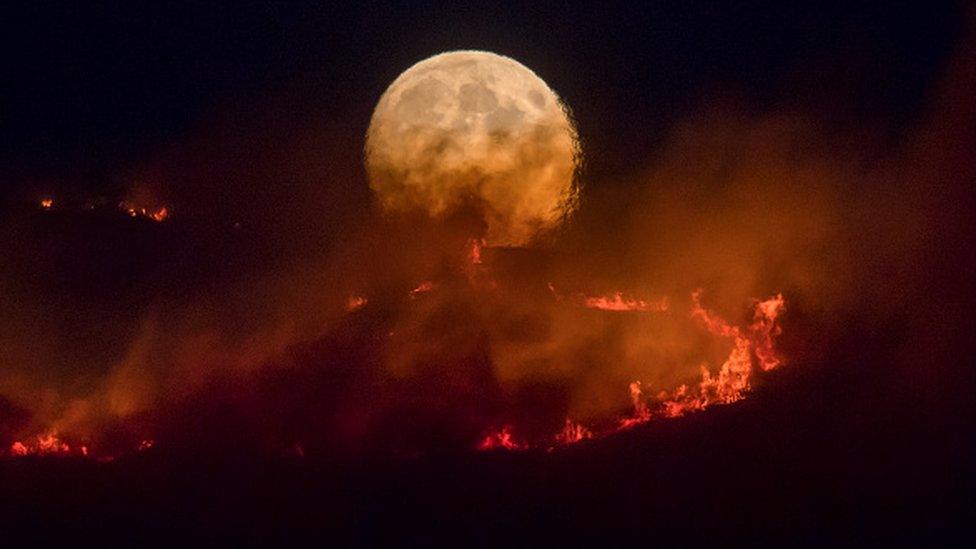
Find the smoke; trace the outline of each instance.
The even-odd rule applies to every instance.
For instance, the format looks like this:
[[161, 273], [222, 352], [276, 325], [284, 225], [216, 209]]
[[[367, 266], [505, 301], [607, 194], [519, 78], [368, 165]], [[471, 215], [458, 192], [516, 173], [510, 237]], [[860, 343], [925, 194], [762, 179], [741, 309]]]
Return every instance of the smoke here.
[[[6, 261], [0, 268], [2, 371], [0, 378], [0, 443], [49, 430], [110, 452], [150, 437], [172, 447], [291, 449], [328, 454], [403, 453], [471, 447], [486, 430], [512, 424], [523, 441], [558, 433], [568, 417], [593, 427], [630, 413], [630, 384], [637, 380], [649, 395], [697, 381], [703, 363], [714, 372], [729, 353], [729, 342], [710, 336], [689, 313], [692, 292], [700, 288], [705, 306], [738, 325], [749, 321], [753, 300], [783, 293], [790, 309], [784, 323], [785, 359], [794, 366], [826, 360], [838, 346], [854, 347], [863, 333], [904, 333], [879, 356], [901, 358], [870, 371], [888, 385], [922, 378], [935, 394], [953, 383], [955, 372], [924, 358], [917, 342], [951, 337], [955, 328], [938, 312], [962, 317], [966, 305], [951, 298], [972, 270], [972, 262], [944, 249], [971, 250], [965, 214], [972, 201], [965, 184], [972, 181], [972, 51], [968, 41], [915, 126], [893, 144], [864, 132], [854, 137], [792, 113], [752, 113], [734, 103], [710, 101], [674, 128], [666, 144], [638, 161], [643, 166], [618, 180], [589, 181], [577, 214], [546, 248], [477, 247], [485, 232], [485, 209], [460, 207], [450, 215], [387, 217], [373, 209], [359, 165], [360, 145], [343, 124], [240, 117], [235, 110], [200, 125], [197, 138], [173, 147], [126, 176], [129, 199], [170, 206], [171, 217], [160, 223], [114, 211], [20, 211], [8, 215], [2, 227]], [[608, 311], [586, 308], [586, 298], [620, 292], [619, 302], [667, 303], [666, 310]]]

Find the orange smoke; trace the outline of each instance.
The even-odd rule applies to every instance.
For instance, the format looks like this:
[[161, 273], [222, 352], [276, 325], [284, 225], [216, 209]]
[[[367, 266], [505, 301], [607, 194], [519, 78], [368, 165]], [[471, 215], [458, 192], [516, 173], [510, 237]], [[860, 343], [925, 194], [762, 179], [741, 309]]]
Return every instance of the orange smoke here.
[[[795, 360], [793, 350], [812, 354], [849, 335], [851, 323], [873, 323], [913, 306], [931, 311], [932, 296], [904, 297], [904, 289], [922, 287], [934, 267], [952, 262], [938, 231], [962, 218], [942, 189], [971, 175], [963, 146], [971, 121], [963, 85], [945, 105], [930, 109], [944, 119], [916, 121], [924, 130], [889, 149], [867, 139], [856, 146], [795, 115], [750, 116], [737, 109], [703, 110], [678, 125], [659, 150], [647, 151], [643, 165], [618, 174], [619, 181], [590, 181], [575, 216], [545, 249], [502, 250], [487, 247], [485, 226], [462, 219], [397, 223], [368, 210], [357, 158], [346, 172], [321, 158], [331, 136], [301, 142], [301, 153], [316, 159], [313, 167], [274, 137], [249, 139], [245, 148], [191, 145], [160, 160], [159, 186], [185, 190], [178, 218], [154, 196], [130, 196], [122, 211], [166, 224], [141, 224], [150, 238], [125, 244], [96, 239], [98, 254], [73, 254], [73, 240], [59, 248], [20, 235], [27, 222], [2, 225], [5, 257], [20, 258], [1, 274], [0, 345], [4, 350], [0, 391], [21, 413], [0, 433], [3, 453], [33, 455], [47, 448], [88, 447], [90, 454], [115, 454], [110, 443], [133, 450], [154, 439], [158, 448], [182, 437], [219, 441], [214, 430], [261, 448], [290, 449], [297, 443], [308, 456], [340, 449], [353, 455], [377, 448], [551, 448], [598, 438], [650, 421], [663, 420], [746, 399], [767, 373]], [[110, 293], [77, 295], [58, 268], [69, 255], [83, 268], [151, 249], [145, 273], [124, 264]], [[779, 344], [787, 298], [791, 315], [789, 357]], [[165, 239], [172, 226], [201, 245], [193, 250]], [[220, 232], [217, 213], [249, 229]], [[227, 196], [222, 182], [240, 177], [241, 196]], [[105, 271], [92, 268], [86, 274], [102, 288]], [[284, 178], [301, 182], [298, 190], [270, 184]], [[40, 288], [26, 299], [6, 288]]]
[[[629, 386], [632, 411], [630, 415], [619, 420], [615, 428], [596, 432], [567, 418], [562, 430], [553, 436], [553, 445], [566, 445], [628, 429], [656, 418], [676, 418], [691, 412], [701, 411], [713, 405], [730, 404], [745, 398], [752, 388], [751, 379], [755, 370], [768, 371], [782, 365], [782, 360], [775, 346], [775, 338], [782, 333], [778, 321], [784, 310], [785, 300], [781, 294], [755, 303], [753, 323], [744, 328], [730, 324], [726, 320], [702, 307], [700, 299], [702, 291], [692, 293], [691, 317], [699, 321], [708, 332], [719, 338], [731, 340], [734, 345], [716, 375], [705, 365], [701, 365], [701, 379], [695, 387], [683, 384], [672, 391], [660, 391], [655, 400], [649, 402], [644, 395], [641, 381], [633, 381]], [[505, 449], [510, 450], [522, 450], [532, 446], [514, 443], [513, 426], [509, 425], [497, 432], [488, 434], [477, 446], [481, 450]]]

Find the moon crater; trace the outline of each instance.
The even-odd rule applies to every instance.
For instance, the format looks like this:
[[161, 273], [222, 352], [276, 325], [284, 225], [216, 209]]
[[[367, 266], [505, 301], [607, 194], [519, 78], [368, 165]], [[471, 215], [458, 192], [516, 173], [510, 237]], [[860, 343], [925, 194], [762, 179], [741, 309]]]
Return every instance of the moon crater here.
[[384, 210], [394, 212], [423, 211], [436, 218], [456, 209], [475, 205], [484, 217], [486, 229], [485, 239], [489, 245], [523, 246], [532, 242], [540, 233], [557, 226], [576, 206], [580, 151], [576, 130], [565, 106], [543, 80], [515, 60], [488, 52], [460, 51], [440, 54], [415, 64], [400, 75], [385, 92], [374, 110], [366, 140], [366, 164], [371, 186]]

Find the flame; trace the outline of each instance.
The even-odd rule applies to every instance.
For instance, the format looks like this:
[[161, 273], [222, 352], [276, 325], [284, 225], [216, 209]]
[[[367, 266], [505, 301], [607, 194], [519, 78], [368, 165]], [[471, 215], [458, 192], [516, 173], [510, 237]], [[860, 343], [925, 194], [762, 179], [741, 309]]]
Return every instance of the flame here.
[[785, 301], [782, 295], [779, 295], [758, 303], [755, 308], [754, 320], [750, 330], [755, 334], [753, 341], [757, 358], [763, 371], [770, 371], [781, 365], [782, 361], [778, 355], [774, 345], [774, 338], [781, 334], [782, 328], [775, 322], [785, 307]]
[[30, 452], [29, 448], [19, 441], [16, 441], [11, 446], [11, 455], [16, 456], [27, 456]]
[[[551, 436], [547, 442], [515, 440], [513, 425], [507, 424], [495, 431], [487, 432], [476, 445], [477, 450], [520, 451], [538, 447], [550, 450], [626, 430], [655, 419], [675, 418], [716, 405], [734, 403], [744, 398], [751, 389], [752, 376], [756, 370], [766, 372], [784, 364], [775, 346], [775, 339], [783, 332], [778, 322], [785, 308], [785, 300], [781, 294], [754, 303], [751, 323], [743, 327], [734, 325], [701, 304], [701, 289], [691, 293], [690, 317], [711, 335], [731, 342], [731, 350], [715, 373], [705, 363], [700, 366], [700, 380], [695, 384], [683, 384], [670, 391], [661, 390], [651, 399], [646, 398], [642, 380], [632, 381], [628, 387], [632, 411], [609, 428], [590, 427], [567, 418], [561, 430]], [[87, 445], [72, 446], [60, 438], [56, 431], [52, 431], [12, 443], [9, 449], [9, 456], [70, 456], [93, 457], [99, 461], [112, 461], [115, 456], [91, 454]], [[643, 311], [667, 311], [667, 298], [652, 304], [641, 300], [626, 300], [620, 292], [614, 292], [611, 299], [592, 298], [579, 302], [606, 311], [636, 310]], [[347, 298], [346, 311], [355, 311], [365, 306], [368, 301], [364, 296], [353, 294]], [[424, 281], [408, 293], [410, 299], [435, 288], [434, 282]], [[156, 444], [152, 439], [142, 439], [132, 451], [146, 451]], [[297, 441], [292, 451], [297, 455], [304, 456], [304, 447]], [[550, 283], [549, 288], [558, 299], [563, 299]], [[479, 255], [471, 254], [472, 260]]]
[[[143, 217], [158, 222], [163, 222], [169, 218], [171, 212], [167, 206], [162, 206], [155, 208], [139, 206], [128, 201], [123, 201], [118, 204], [119, 209], [131, 217]], [[39, 201], [40, 208], [44, 210], [50, 210], [54, 208], [55, 202], [54, 198], [44, 198]], [[90, 200], [82, 207], [86, 210], [93, 210], [96, 206], [96, 202]]]
[[593, 437], [593, 432], [582, 425], [574, 422], [567, 417], [562, 431], [556, 435], [555, 442], [559, 445], [564, 445], [573, 444]]
[[482, 251], [485, 244], [485, 239], [469, 239], [468, 244], [469, 248], [467, 258], [470, 264], [474, 265], [478, 265], [482, 264]]
[[488, 270], [483, 261], [483, 249], [485, 245], [485, 239], [478, 239], [472, 238], [467, 241], [465, 254], [463, 263], [461, 270], [466, 277], [471, 287], [491, 290], [497, 287], [496, 281], [492, 279]]
[[71, 446], [60, 439], [56, 433], [51, 432], [23, 441], [17, 441], [12, 444], [10, 448], [10, 455], [18, 457], [33, 455], [65, 455], [76, 454], [84, 456], [88, 455], [88, 447], [83, 445], [78, 447], [73, 450]]
[[[751, 323], [743, 326], [735, 325], [703, 306], [700, 289], [691, 293], [691, 304], [688, 316], [710, 334], [731, 344], [731, 349], [716, 372], [706, 364], [700, 365], [700, 379], [695, 383], [682, 384], [672, 390], [659, 390], [653, 398], [647, 398], [642, 380], [635, 380], [628, 385], [631, 413], [610, 424], [603, 422], [596, 426], [578, 423], [567, 417], [561, 430], [541, 439], [517, 440], [514, 434], [515, 426], [507, 424], [496, 430], [485, 433], [475, 446], [480, 450], [503, 450], [512, 451], [542, 448], [550, 450], [626, 430], [655, 419], [675, 418], [716, 405], [734, 403], [744, 398], [751, 389], [755, 371], [769, 371], [784, 364], [776, 348], [775, 341], [782, 331], [779, 320], [785, 308], [785, 300], [781, 294], [753, 302]], [[603, 296], [593, 296], [582, 293], [572, 293], [567, 301], [575, 305], [607, 312], [635, 311], [642, 312], [671, 312], [669, 299], [644, 300], [616, 291]], [[89, 446], [81, 445], [74, 447], [59, 438], [55, 430], [15, 442], [9, 448], [10, 456], [49, 455], [90, 457]], [[482, 262], [483, 240], [471, 239], [467, 245], [464, 268], [472, 288], [491, 288], [491, 281]], [[164, 207], [152, 214], [141, 208], [126, 207], [130, 216], [147, 216], [159, 222], [167, 218], [168, 210]], [[360, 310], [369, 300], [361, 294], [351, 294], [346, 298], [345, 311], [350, 312]], [[432, 280], [425, 280], [408, 292], [407, 297], [414, 300], [421, 294], [433, 291], [437, 286]], [[155, 446], [153, 439], [142, 439], [131, 451], [145, 451]], [[568, 299], [549, 282], [548, 287], [558, 301]], [[305, 452], [300, 441], [296, 441], [293, 452], [301, 457]], [[91, 455], [99, 461], [111, 461], [115, 456]]]
[[411, 299], [415, 299], [419, 294], [433, 291], [435, 287], [434, 283], [431, 281], [425, 281], [410, 291], [409, 295]]
[[647, 422], [651, 419], [651, 412], [649, 408], [642, 398], [642, 390], [640, 381], [634, 381], [628, 386], [633, 407], [633, 416], [620, 420], [619, 429], [627, 429], [639, 424]]
[[[653, 312], [667, 312], [669, 308], [669, 299], [665, 296], [651, 302], [640, 299], [627, 299], [622, 292], [616, 291], [607, 296], [593, 296], [582, 293], [578, 293], [573, 296], [582, 307], [607, 311], [630, 311]], [[547, 286], [557, 300], [562, 301], [565, 297], [557, 291], [553, 283], [549, 282]]]
[[[100, 462], [109, 462], [114, 460], [117, 456], [93, 451], [89, 445], [85, 444], [72, 445], [62, 439], [57, 432], [52, 431], [14, 442], [10, 445], [8, 455], [12, 457], [42, 456], [51, 457], [79, 457], [93, 459]], [[155, 443], [152, 439], [142, 439], [131, 451], [144, 451], [153, 447]]]
[[[754, 371], [754, 360], [761, 371], [768, 371], [784, 364], [775, 347], [775, 339], [782, 331], [777, 321], [785, 308], [785, 300], [781, 294], [755, 302], [752, 323], [744, 329], [734, 325], [702, 306], [700, 298], [702, 291], [698, 290], [692, 293], [691, 317], [698, 320], [707, 331], [718, 337], [732, 341], [732, 348], [716, 375], [705, 365], [700, 365], [701, 378], [696, 387], [683, 384], [670, 392], [662, 391], [658, 393], [653, 408], [645, 398], [641, 380], [630, 383], [629, 388], [632, 410], [630, 415], [619, 420], [615, 428], [598, 433], [567, 419], [563, 429], [553, 437], [555, 446], [549, 445], [549, 449], [575, 443], [588, 438], [602, 436], [629, 429], [657, 418], [674, 418], [705, 409], [713, 405], [730, 404], [743, 399], [751, 389], [751, 378]], [[529, 449], [529, 445], [516, 443], [512, 437], [510, 425], [483, 438], [477, 447], [482, 450], [498, 449], [519, 450]], [[551, 283], [550, 290], [559, 297]]]
[[167, 219], [169, 214], [168, 208], [164, 206], [160, 208], [153, 213], [149, 214], [149, 217], [155, 221], [161, 222]]
[[701, 379], [695, 392], [686, 385], [679, 386], [672, 394], [664, 392], [658, 395], [665, 417], [677, 417], [691, 411], [700, 411], [714, 404], [728, 404], [741, 400], [751, 388], [750, 379], [753, 372], [753, 355], [762, 371], [769, 371], [783, 364], [774, 347], [774, 338], [782, 332], [776, 320], [785, 308], [785, 300], [781, 294], [755, 304], [753, 322], [744, 333], [739, 327], [733, 326], [720, 317], [702, 307], [700, 300], [701, 290], [692, 293], [692, 317], [700, 320], [706, 328], [715, 335], [733, 340], [733, 347], [717, 375], [713, 375], [705, 365], [701, 365]]
[[513, 438], [511, 430], [511, 426], [505, 426], [496, 432], [487, 434], [479, 443], [477, 447], [480, 450], [491, 450], [495, 449], [516, 450], [526, 449], [527, 445], [517, 443]]
[[584, 307], [610, 311], [668, 311], [668, 301], [666, 297], [650, 303], [642, 300], [632, 299], [624, 299], [622, 292], [613, 292], [612, 297], [598, 296], [600, 297], [582, 296]]
[[368, 301], [365, 297], [358, 295], [351, 295], [347, 298], [346, 305], [346, 312], [352, 312], [358, 310], [365, 306]]
[[123, 201], [119, 203], [119, 208], [132, 217], [143, 217], [158, 222], [163, 222], [169, 217], [170, 213], [168, 207], [164, 206], [155, 209], [142, 206], [135, 205], [127, 201]]

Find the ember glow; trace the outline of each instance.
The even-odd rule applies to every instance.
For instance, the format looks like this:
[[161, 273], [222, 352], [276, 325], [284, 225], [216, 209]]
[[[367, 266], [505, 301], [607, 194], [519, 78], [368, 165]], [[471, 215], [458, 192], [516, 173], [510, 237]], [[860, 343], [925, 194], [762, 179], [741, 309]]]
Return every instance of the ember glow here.
[[[668, 312], [669, 302], [666, 296], [655, 300], [647, 301], [640, 299], [625, 297], [623, 292], [616, 291], [606, 295], [588, 295], [584, 293], [576, 293], [571, 295], [570, 300], [574, 301], [586, 308], [620, 312], [628, 311], [647, 312]], [[560, 301], [567, 298], [557, 290], [551, 281], [547, 286], [555, 298]]]
[[[626, 430], [655, 419], [677, 418], [691, 412], [701, 411], [713, 405], [730, 404], [745, 398], [752, 387], [751, 379], [756, 370], [767, 371], [777, 368], [783, 363], [775, 346], [775, 338], [782, 332], [777, 320], [783, 312], [786, 302], [781, 294], [755, 303], [753, 323], [744, 328], [733, 325], [701, 305], [701, 289], [692, 294], [692, 308], [689, 315], [700, 322], [701, 326], [714, 336], [731, 342], [732, 346], [726, 359], [714, 374], [707, 364], [700, 365], [701, 380], [693, 385], [683, 384], [672, 390], [660, 390], [654, 399], [646, 398], [641, 380], [631, 382], [628, 388], [632, 409], [629, 415], [619, 419], [616, 427], [598, 432], [567, 419], [563, 430], [553, 436], [552, 445], [563, 446], [598, 436], [605, 436], [621, 430]], [[513, 426], [506, 426], [500, 430], [487, 434], [478, 445], [479, 450], [527, 450], [531, 445], [514, 443]]]
[[165, 206], [151, 207], [140, 206], [126, 201], [119, 202], [119, 209], [125, 212], [131, 217], [143, 217], [158, 222], [164, 221], [169, 217], [170, 213], [169, 209]]
[[574, 422], [567, 417], [563, 430], [555, 436], [557, 445], [566, 445], [576, 443], [593, 437], [593, 432], [582, 425]]
[[480, 450], [492, 450], [496, 449], [511, 450], [520, 450], [527, 449], [527, 446], [516, 442], [513, 438], [510, 426], [505, 426], [496, 431], [488, 433], [479, 443], [477, 447]]
[[[473, 446], [475, 450], [528, 450], [536, 448], [551, 451], [588, 440], [604, 437], [656, 419], [676, 418], [691, 412], [699, 412], [713, 405], [730, 404], [745, 398], [751, 389], [756, 372], [770, 371], [781, 365], [783, 360], [776, 346], [776, 338], [781, 332], [779, 321], [786, 305], [782, 294], [753, 302], [751, 322], [742, 326], [734, 324], [704, 306], [702, 289], [690, 294], [689, 309], [683, 315], [670, 306], [667, 297], [652, 302], [625, 298], [621, 292], [612, 293], [610, 298], [596, 298], [572, 291], [568, 301], [549, 282], [549, 306], [572, 305], [574, 310], [592, 309], [611, 316], [622, 311], [654, 312], [676, 320], [683, 316], [728, 349], [726, 359], [716, 367], [704, 362], [699, 366], [700, 376], [696, 382], [681, 384], [676, 387], [653, 387], [640, 378], [620, 387], [620, 407], [627, 410], [608, 423], [605, 419], [594, 418], [589, 422], [566, 418], [561, 428], [547, 435], [523, 435], [521, 423], [515, 421], [485, 430]], [[89, 445], [70, 445], [51, 430], [14, 441], [7, 454], [14, 457], [35, 455], [92, 457], [103, 461], [114, 459], [117, 454], [100, 451], [89, 452]], [[472, 240], [460, 269], [469, 286], [467, 291], [486, 297], [496, 296], [497, 286], [482, 284], [483, 278], [490, 278], [488, 268], [482, 261], [478, 242]], [[349, 313], [366, 310], [373, 301], [361, 293], [347, 296], [344, 308]], [[406, 301], [414, 301], [420, 295], [434, 292], [439, 284], [428, 279], [405, 294]], [[131, 444], [129, 452], [143, 451], [155, 446], [153, 439], [143, 438]], [[299, 441], [291, 444], [303, 450], [290, 453], [300, 457], [306, 455], [303, 442]], [[392, 342], [398, 342], [402, 336], [395, 329], [388, 331]], [[641, 369], [639, 364], [634, 364], [635, 373]]]
[[[165, 206], [156, 206], [152, 207], [142, 206], [126, 200], [122, 200], [117, 206], [118, 210], [133, 218], [145, 218], [157, 222], [162, 222], [168, 219], [171, 213], [169, 207]], [[90, 211], [94, 210], [107, 200], [104, 198], [87, 200], [80, 208], [81, 210]], [[37, 205], [43, 210], [50, 210], [54, 209], [56, 202], [54, 198], [47, 197], [38, 201]], [[63, 209], [66, 207], [60, 204], [59, 209]], [[66, 209], [70, 209], [69, 205]]]
[[[568, 255], [549, 265], [545, 249], [489, 247], [476, 222], [433, 231], [420, 243], [408, 231], [354, 244], [350, 255], [369, 267], [307, 268], [296, 271], [324, 272], [319, 282], [272, 274], [245, 291], [229, 290], [230, 316], [212, 315], [210, 328], [176, 328], [150, 316], [109, 374], [89, 392], [42, 407], [31, 421], [4, 441], [7, 456], [88, 456], [103, 461], [153, 448], [162, 428], [179, 437], [219, 406], [198, 395], [220, 378], [221, 387], [240, 400], [242, 429], [253, 426], [253, 417], [289, 410], [268, 432], [254, 436], [278, 454], [303, 457], [335, 452], [334, 436], [352, 449], [372, 445], [397, 455], [425, 453], [428, 426], [401, 435], [388, 434], [388, 423], [409, 425], [415, 415], [422, 427], [431, 417], [450, 417], [457, 425], [436, 427], [450, 432], [455, 449], [552, 451], [747, 397], [761, 375], [784, 364], [776, 344], [786, 300], [782, 295], [746, 301], [754, 292], [683, 285], [683, 278], [716, 280], [714, 272], [701, 276], [681, 272], [660, 282], [636, 268], [620, 279], [589, 271], [587, 259]], [[104, 202], [133, 218], [169, 222], [170, 210], [149, 193], [142, 199]], [[321, 391], [342, 406], [324, 415], [322, 429], [303, 429], [279, 441], [276, 432], [311, 423], [303, 414], [322, 407], [314, 391]], [[256, 327], [236, 332], [240, 311], [257, 310], [277, 321], [248, 320]], [[201, 308], [192, 302], [173, 307], [168, 322], [176, 326]], [[249, 297], [284, 287], [285, 301], [272, 307]], [[292, 391], [275, 385], [292, 376], [309, 393], [296, 400]], [[376, 254], [376, 242], [391, 239], [385, 254]], [[108, 440], [108, 433], [119, 432], [118, 440]], [[142, 419], [162, 416], [160, 424]]]
[[352, 295], [347, 298], [345, 307], [347, 312], [352, 312], [360, 309], [365, 306], [368, 301], [365, 297], [358, 295]]
[[482, 250], [485, 244], [484, 239], [470, 239], [468, 243], [468, 259], [471, 265], [478, 265], [482, 264]]
[[705, 327], [715, 335], [732, 341], [734, 347], [716, 375], [703, 365], [701, 380], [694, 391], [684, 384], [672, 392], [659, 395], [667, 417], [677, 417], [688, 411], [702, 410], [713, 404], [729, 404], [740, 400], [746, 396], [751, 387], [750, 379], [754, 371], [754, 363], [763, 371], [771, 370], [783, 364], [775, 348], [775, 339], [782, 331], [776, 321], [784, 309], [785, 303], [783, 296], [779, 295], [756, 303], [753, 322], [746, 330], [731, 326], [724, 320], [703, 308], [700, 303], [701, 291], [693, 293], [693, 316], [702, 320]]
[[629, 299], [624, 299], [622, 292], [614, 292], [611, 297], [599, 297], [583, 296], [583, 302], [586, 307], [610, 311], [667, 311], [668, 307], [668, 302], [666, 298], [662, 298], [658, 301], [649, 303], [643, 300]]
[[68, 456], [89, 457], [89, 448], [85, 445], [78, 445], [73, 447], [59, 438], [56, 433], [50, 432], [45, 434], [35, 436], [29, 439], [12, 443], [9, 450], [9, 455], [16, 457], [37, 456]]
[[410, 291], [410, 295], [411, 299], [417, 298], [419, 294], [427, 293], [433, 291], [435, 287], [434, 283], [430, 281], [424, 281], [416, 287]]

